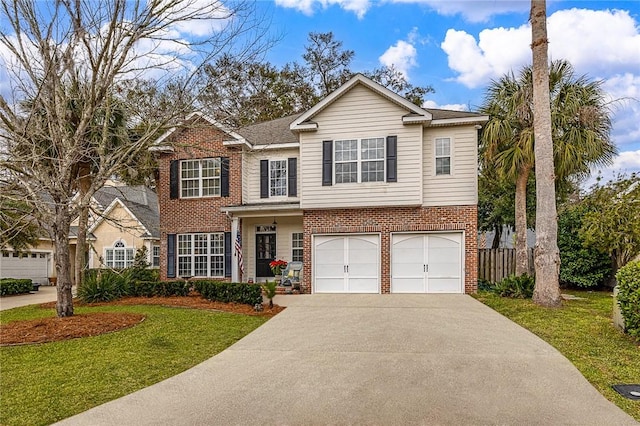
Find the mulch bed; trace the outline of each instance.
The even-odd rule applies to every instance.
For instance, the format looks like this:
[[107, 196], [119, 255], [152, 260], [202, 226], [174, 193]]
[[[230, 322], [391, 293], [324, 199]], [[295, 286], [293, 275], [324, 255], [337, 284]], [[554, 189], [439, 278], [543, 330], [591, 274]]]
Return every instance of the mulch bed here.
[[[125, 313], [93, 313], [89, 314], [78, 314], [65, 318], [54, 317], [12, 322], [0, 326], [0, 346], [36, 343], [43, 343], [98, 335], [123, 329], [134, 326], [144, 320], [144, 316], [139, 314]], [[151, 298], [139, 297], [126, 298], [107, 303], [83, 304], [78, 300], [74, 300], [74, 306], [144, 305], [157, 305], [175, 307], [202, 309], [228, 312], [241, 314], [272, 317], [286, 308], [276, 305], [270, 309], [267, 304], [263, 305], [263, 311], [257, 313], [252, 306], [242, 304], [214, 302], [204, 299], [199, 294], [192, 294], [185, 297], [155, 297]], [[39, 305], [46, 309], [55, 309], [56, 301]]]

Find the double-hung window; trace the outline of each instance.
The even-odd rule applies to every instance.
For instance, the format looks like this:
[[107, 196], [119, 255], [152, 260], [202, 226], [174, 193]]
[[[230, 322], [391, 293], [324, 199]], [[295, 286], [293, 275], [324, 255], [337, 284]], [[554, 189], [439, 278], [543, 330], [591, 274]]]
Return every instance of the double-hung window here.
[[334, 145], [335, 179], [335, 183], [382, 182], [385, 180], [385, 138], [366, 138], [364, 139], [336, 140]]
[[269, 163], [269, 197], [287, 196], [287, 160], [271, 160]]
[[292, 244], [291, 242], [292, 250], [292, 261], [303, 261], [303, 233], [292, 233]]
[[123, 241], [117, 241], [112, 248], [105, 248], [105, 266], [112, 268], [120, 269], [127, 268], [133, 265], [134, 258], [135, 254], [133, 248], [127, 248]]
[[451, 175], [451, 138], [435, 138], [435, 167], [436, 175]]
[[178, 250], [177, 256], [178, 260], [178, 276], [183, 277], [220, 277], [224, 276], [224, 233], [199, 233], [197, 234], [179, 234], [177, 246]]
[[160, 246], [156, 244], [155, 244], [153, 245], [152, 246], [152, 261], [151, 263], [152, 267], [159, 267], [160, 265]]
[[221, 184], [221, 162], [220, 158], [206, 158], [208, 159], [188, 160], [182, 160], [180, 164], [181, 168], [180, 180], [181, 196], [185, 198], [194, 197], [220, 196]]

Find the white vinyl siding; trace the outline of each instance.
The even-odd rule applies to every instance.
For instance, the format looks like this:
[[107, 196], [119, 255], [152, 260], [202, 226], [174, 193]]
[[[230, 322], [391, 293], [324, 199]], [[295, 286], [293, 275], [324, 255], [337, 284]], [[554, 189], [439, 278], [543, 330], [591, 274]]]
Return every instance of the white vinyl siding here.
[[[318, 131], [299, 133], [300, 141], [300, 178], [298, 182], [302, 208], [334, 208], [380, 206], [419, 206], [422, 201], [422, 154], [422, 125], [403, 125], [402, 117], [407, 114], [406, 110], [361, 85], [357, 85], [315, 116], [312, 120], [318, 124]], [[322, 186], [322, 143], [326, 140], [334, 141], [371, 138], [373, 136], [397, 136], [397, 182], [365, 182], [357, 184], [336, 184], [329, 186]], [[372, 168], [385, 167], [384, 161], [375, 159], [375, 164], [371, 163]]]
[[[297, 148], [293, 149], [262, 150], [258, 151], [245, 151], [243, 154], [243, 162], [242, 169], [243, 180], [242, 184], [243, 192], [243, 202], [249, 204], [274, 202], [269, 198], [260, 198], [260, 160], [277, 160], [282, 161], [286, 164], [284, 168], [288, 168], [288, 158], [299, 158], [299, 153]], [[288, 197], [288, 183], [286, 178], [280, 179], [280, 187], [284, 186], [283, 198], [278, 199], [278, 201], [294, 202], [298, 201], [298, 197]], [[300, 175], [300, 167], [298, 166], [298, 176], [297, 191], [299, 195], [301, 191], [301, 187], [299, 179]], [[271, 163], [269, 179], [271, 182]], [[285, 169], [287, 173], [286, 177], [288, 176], [288, 169]], [[271, 193], [271, 184], [270, 186], [270, 195]]]
[[[425, 129], [423, 155], [425, 159], [423, 174], [423, 206], [460, 205], [477, 205], [477, 131], [472, 124], [468, 126], [462, 126]], [[450, 140], [450, 174], [437, 174], [436, 169], [436, 141], [443, 138]]]

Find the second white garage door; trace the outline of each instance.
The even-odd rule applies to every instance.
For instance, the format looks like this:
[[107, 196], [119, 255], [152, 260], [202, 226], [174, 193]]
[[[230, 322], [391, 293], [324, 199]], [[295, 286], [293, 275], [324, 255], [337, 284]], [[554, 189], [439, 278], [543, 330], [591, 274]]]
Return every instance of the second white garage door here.
[[379, 266], [380, 252], [379, 235], [370, 235], [331, 236], [315, 236], [314, 241], [314, 292], [319, 293], [379, 293]]
[[440, 234], [393, 234], [392, 239], [392, 272], [391, 292], [396, 293], [462, 293], [462, 233], [444, 233]]

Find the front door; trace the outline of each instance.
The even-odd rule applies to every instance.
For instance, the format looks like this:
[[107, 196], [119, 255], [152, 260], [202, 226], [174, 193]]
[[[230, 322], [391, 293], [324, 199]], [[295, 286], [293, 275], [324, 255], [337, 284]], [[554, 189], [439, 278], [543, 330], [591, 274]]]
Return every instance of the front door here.
[[273, 277], [274, 275], [269, 267], [269, 263], [276, 259], [276, 233], [264, 233], [262, 234], [256, 234], [256, 277]]

